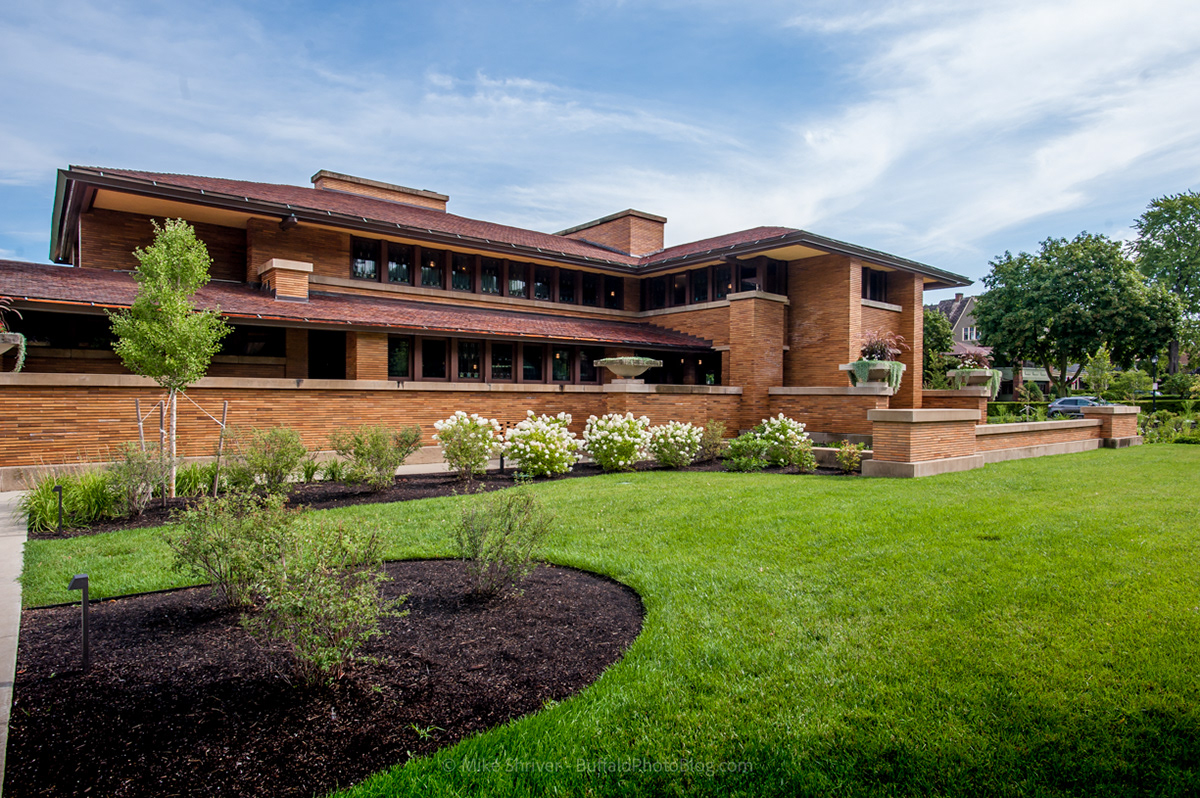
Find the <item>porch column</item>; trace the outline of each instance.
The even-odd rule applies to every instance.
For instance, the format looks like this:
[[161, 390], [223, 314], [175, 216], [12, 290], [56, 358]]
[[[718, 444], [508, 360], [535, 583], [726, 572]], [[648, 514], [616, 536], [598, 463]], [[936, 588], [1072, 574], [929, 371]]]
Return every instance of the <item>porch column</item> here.
[[346, 334], [346, 379], [361, 380], [388, 380], [388, 348], [387, 335], [383, 333], [350, 332]]
[[743, 389], [738, 430], [750, 429], [769, 415], [770, 406], [769, 389], [782, 385], [786, 302], [784, 297], [753, 291], [728, 295], [729, 307], [730, 348], [728, 353], [729, 369], [729, 384]]

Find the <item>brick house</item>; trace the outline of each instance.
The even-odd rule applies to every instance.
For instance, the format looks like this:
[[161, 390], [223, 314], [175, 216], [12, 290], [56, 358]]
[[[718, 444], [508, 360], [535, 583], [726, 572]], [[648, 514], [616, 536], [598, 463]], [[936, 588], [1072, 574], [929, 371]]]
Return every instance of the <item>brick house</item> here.
[[[227, 400], [231, 424], [295, 426], [318, 449], [334, 427], [367, 420], [420, 425], [430, 436], [433, 422], [460, 408], [514, 422], [528, 410], [573, 413], [578, 427], [592, 413], [633, 411], [659, 421], [722, 419], [735, 431], [780, 411], [806, 422], [817, 439], [872, 435], [868, 412], [885, 408], [921, 409], [922, 296], [926, 289], [966, 286], [968, 279], [921, 263], [787, 227], [760, 227], [664, 248], [664, 217], [630, 209], [550, 235], [449, 214], [446, 195], [325, 171], [313, 175], [311, 188], [202, 177], [71, 166], [59, 173], [50, 241], [53, 266], [0, 260], [0, 295], [10, 296], [24, 317], [12, 325], [30, 340], [24, 373], [0, 375], [0, 473], [38, 463], [103, 460], [111, 445], [136, 438], [135, 398], [151, 405], [159, 393], [151, 383], [128, 373], [112, 352], [104, 310], [129, 306], [135, 294], [133, 249], [152, 243], [151, 219], [182, 218], [191, 222], [212, 256], [212, 280], [196, 297], [201, 305], [219, 308], [234, 328], [204, 379], [187, 393], [196, 406], [180, 416], [183, 455], [210, 455], [217, 432], [209, 417]], [[876, 328], [900, 332], [911, 345], [900, 391], [852, 388], [840, 366], [857, 358], [862, 331]], [[653, 356], [665, 364], [645, 375], [645, 385], [615, 384], [595, 359], [630, 354]], [[0, 368], [12, 371], [11, 351]]]

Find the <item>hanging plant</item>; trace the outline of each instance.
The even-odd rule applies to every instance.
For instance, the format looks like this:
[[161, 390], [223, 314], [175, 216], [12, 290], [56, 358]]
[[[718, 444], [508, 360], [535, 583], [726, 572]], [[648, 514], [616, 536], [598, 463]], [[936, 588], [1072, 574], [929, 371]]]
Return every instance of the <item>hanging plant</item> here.
[[[12, 298], [0, 295], [0, 344], [16, 345], [17, 349], [16, 362], [14, 372], [20, 372], [24, 365], [26, 354], [26, 339], [23, 334], [10, 330], [4, 317], [9, 313], [13, 314], [18, 318], [22, 318], [20, 312], [11, 307]], [[3, 347], [0, 351], [3, 351], [10, 347]]]

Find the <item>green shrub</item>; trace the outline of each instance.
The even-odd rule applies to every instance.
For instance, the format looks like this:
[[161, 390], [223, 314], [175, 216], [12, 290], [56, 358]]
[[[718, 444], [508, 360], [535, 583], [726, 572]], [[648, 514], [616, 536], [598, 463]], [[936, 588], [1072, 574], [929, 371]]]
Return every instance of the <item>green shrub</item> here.
[[314, 457], [310, 456], [303, 461], [300, 466], [300, 471], [303, 482], [307, 483], [311, 483], [315, 481], [320, 465], [318, 461]]
[[653, 457], [660, 465], [669, 468], [683, 468], [691, 464], [699, 452], [703, 433], [702, 429], [691, 424], [675, 421], [652, 427], [648, 450]]
[[211, 488], [211, 480], [205, 481], [207, 470], [203, 464], [193, 462], [178, 468], [176, 475], [176, 495], [183, 497], [193, 497], [206, 494]]
[[709, 419], [702, 431], [700, 447], [695, 462], [711, 462], [720, 458], [726, 447], [725, 437], [726, 433], [726, 423]]
[[495, 596], [511, 589], [533, 569], [532, 557], [534, 548], [550, 531], [554, 519], [527, 488], [519, 487], [478, 498], [465, 506], [455, 531], [454, 541], [460, 558], [466, 562], [471, 582], [471, 593], [482, 596]]
[[839, 445], [836, 455], [839, 466], [844, 474], [848, 474], [852, 473], [860, 468], [863, 451], [865, 447], [864, 443], [851, 444], [848, 440], [842, 440]]
[[1196, 445], [1200, 444], [1200, 434], [1196, 433], [1191, 433], [1177, 436], [1173, 442], [1179, 444], [1189, 444]]
[[314, 525], [298, 534], [289, 535], [285, 540], [285, 554], [265, 570], [256, 587], [264, 599], [260, 610], [243, 618], [244, 625], [253, 634], [286, 650], [292, 657], [299, 676], [308, 684], [333, 681], [343, 675], [364, 643], [382, 633], [380, 622], [387, 615], [397, 615], [398, 601], [387, 601], [380, 595], [380, 584], [389, 579], [382, 569], [381, 544], [375, 530], [348, 531], [339, 526]]
[[69, 485], [64, 485], [64, 508], [79, 526], [86, 526], [115, 517], [117, 513], [117, 504], [108, 473], [103, 470], [90, 469], [79, 473]]
[[251, 484], [260, 484], [269, 492], [282, 492], [308, 452], [297, 430], [281, 426], [246, 430], [229, 430], [234, 449], [229, 468], [230, 483], [242, 487]]
[[440, 446], [446, 463], [462, 479], [470, 479], [486, 470], [487, 463], [493, 455], [500, 451], [502, 444], [500, 424], [494, 419], [488, 419], [473, 413], [469, 415], [463, 411], [456, 411], [451, 417], [435, 423], [436, 432], [433, 438]]
[[[170, 460], [162, 455], [157, 444], [147, 445], [144, 451], [137, 443], [127, 442], [118, 448], [117, 457], [106, 467], [116, 510], [122, 516], [140, 516], [148, 505], [156, 491], [160, 491], [165, 482], [169, 479]], [[178, 474], [183, 477], [188, 469], [182, 469]]]
[[420, 448], [420, 428], [416, 426], [394, 429], [384, 425], [364, 425], [357, 428], [343, 428], [335, 431], [330, 438], [331, 445], [338, 454], [348, 459], [342, 476], [345, 481], [364, 485], [377, 492], [393, 484], [397, 468], [414, 452]]
[[[17, 505], [26, 518], [28, 531], [35, 533], [42, 533], [56, 530], [58, 523], [58, 494], [52, 490], [56, 484], [61, 484], [57, 475], [49, 474], [42, 477], [32, 485], [27, 486], [27, 490], [21, 497]], [[66, 517], [65, 506], [64, 508], [63, 528], [71, 528], [70, 519]]]
[[293, 532], [299, 512], [284, 507], [285, 498], [274, 492], [261, 497], [250, 492], [234, 491], [215, 499], [209, 498], [175, 515], [163, 536], [174, 555], [174, 568], [182, 573], [209, 580], [218, 596], [228, 607], [242, 607], [252, 603], [257, 585], [272, 564], [279, 561], [286, 542]]
[[345, 481], [346, 467], [344, 462], [337, 458], [333, 458], [325, 462], [321, 470], [321, 474], [324, 481], [337, 482], [341, 482]]
[[740, 472], [757, 471], [764, 469], [768, 464], [767, 458], [768, 444], [752, 431], [743, 434], [732, 440], [726, 448], [724, 465], [727, 470]]
[[804, 470], [815, 470], [815, 462], [812, 452], [812, 444], [803, 424], [787, 417], [781, 413], [777, 416], [765, 419], [755, 428], [754, 433], [767, 444], [766, 457], [768, 464], [780, 467], [800, 466]]

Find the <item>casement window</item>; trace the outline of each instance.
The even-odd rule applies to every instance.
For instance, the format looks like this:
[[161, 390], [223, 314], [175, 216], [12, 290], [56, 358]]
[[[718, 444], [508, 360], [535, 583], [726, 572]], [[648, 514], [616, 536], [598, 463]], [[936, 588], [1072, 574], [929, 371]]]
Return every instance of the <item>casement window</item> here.
[[443, 380], [447, 378], [448, 343], [445, 339], [423, 338], [421, 342], [421, 378], [427, 380]]
[[485, 294], [500, 295], [503, 277], [503, 262], [493, 258], [483, 258], [480, 267], [480, 291]]
[[872, 269], [868, 267], [862, 267], [862, 298], [880, 302], [887, 302], [887, 273], [881, 270]]
[[979, 333], [976, 327], [972, 326], [962, 328], [962, 341], [966, 342], [979, 340]]
[[356, 279], [373, 280], [378, 280], [379, 273], [378, 269], [380, 246], [379, 241], [357, 238], [351, 238], [351, 276]]
[[671, 302], [672, 306], [681, 306], [688, 304], [688, 275], [685, 273], [680, 273], [671, 276]]
[[713, 300], [720, 300], [725, 299], [729, 293], [733, 293], [733, 278], [731, 266], [726, 264], [713, 267]]
[[421, 263], [421, 287], [445, 288], [445, 279], [444, 275], [445, 269], [446, 253], [441, 250], [432, 249], [421, 247], [420, 253]]
[[665, 275], [644, 280], [645, 294], [643, 305], [647, 310], [655, 310], [667, 307], [668, 287], [668, 279]]
[[388, 336], [388, 379], [406, 380], [412, 377], [412, 357], [413, 351], [411, 338], [403, 336]]
[[688, 273], [690, 284], [691, 302], [696, 303], [709, 302], [709, 268], [695, 269]]
[[469, 292], [474, 291], [474, 272], [475, 256], [454, 252], [451, 258], [451, 286], [453, 290]]
[[744, 265], [738, 264], [738, 292], [760, 291], [763, 290], [762, 274], [760, 274], [761, 268], [754, 265]]
[[580, 383], [595, 383], [599, 381], [599, 370], [595, 365], [595, 361], [604, 357], [603, 350], [598, 348], [585, 347], [579, 349], [578, 359], [579, 363], [579, 376], [578, 378]]
[[393, 242], [387, 242], [388, 264], [387, 268], [388, 282], [397, 284], [412, 285], [413, 275], [414, 254], [412, 246]]
[[457, 376], [458, 380], [479, 381], [483, 379], [483, 360], [485, 345], [482, 341], [458, 340], [457, 345]]
[[514, 380], [514, 344], [492, 342], [490, 346], [490, 381], [510, 382]]
[[564, 348], [556, 347], [552, 349], [551, 358], [551, 379], [555, 382], [571, 382], [573, 369], [572, 366], [572, 352], [571, 348]]
[[558, 299], [559, 303], [576, 304], [576, 297], [577, 272], [563, 269], [558, 269]]
[[521, 348], [522, 354], [522, 382], [542, 382], [544, 378], [544, 347], [539, 344], [523, 344]]
[[508, 290], [507, 295], [513, 297], [528, 297], [528, 264], [516, 262], [510, 262], [508, 266]]
[[624, 297], [624, 282], [622, 278], [614, 276], [604, 276], [604, 307], [610, 309], [623, 309]]
[[552, 290], [553, 270], [549, 267], [537, 266], [534, 270], [533, 299], [537, 300], [548, 301], [552, 300]]
[[595, 273], [589, 272], [583, 272], [581, 278], [581, 304], [590, 307], [599, 307], [601, 304], [601, 276]]

